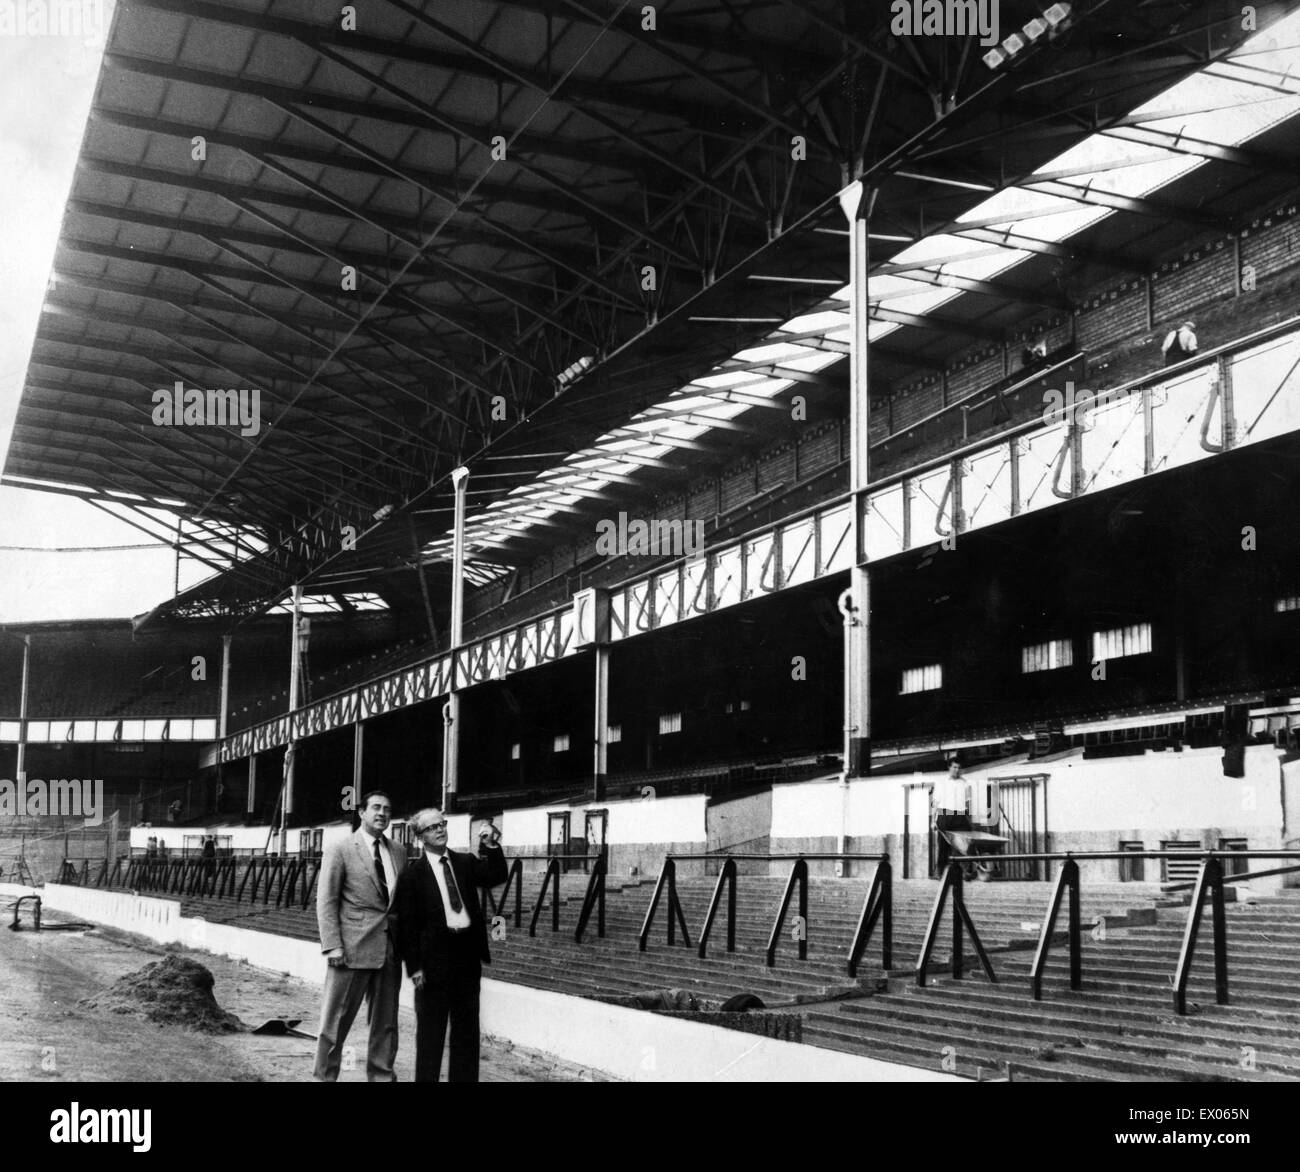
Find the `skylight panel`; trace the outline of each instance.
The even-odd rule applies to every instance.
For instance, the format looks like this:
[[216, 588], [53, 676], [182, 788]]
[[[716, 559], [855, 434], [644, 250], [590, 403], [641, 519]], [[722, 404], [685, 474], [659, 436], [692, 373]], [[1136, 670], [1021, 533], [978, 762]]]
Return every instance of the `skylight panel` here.
[[[1031, 188], [1034, 181], [1134, 198], [1145, 197], [1205, 164], [1206, 158], [1161, 147], [1156, 136], [1132, 133], [1134, 127], [1224, 146], [1237, 146], [1300, 112], [1300, 81], [1289, 74], [1300, 65], [1300, 11], [1247, 40], [1233, 58], [1213, 65], [1169, 88], [1132, 112], [1125, 127], [1092, 135], [1043, 164], [1021, 187], [997, 191], [958, 218], [957, 227], [990, 227], [1044, 242], [1060, 242], [1114, 214], [1110, 208], [1088, 205], [1066, 195]], [[754, 399], [773, 398], [794, 384], [791, 380], [750, 370], [728, 370], [723, 363], [645, 411], [555, 469], [490, 506], [480, 520], [486, 522], [512, 501], [541, 512], [546, 498], [569, 505], [588, 498], [579, 493], [562, 494], [566, 485], [595, 491], [607, 483], [597, 469], [622, 477], [644, 466], [619, 454], [659, 460], [672, 454], [674, 446], [629, 438], [627, 431], [655, 432], [690, 441], [709, 432], [708, 419], [728, 420], [755, 408]], [[930, 269], [932, 275], [891, 272], [871, 277], [871, 302], [923, 315], [962, 295], [963, 290], [934, 283], [934, 274], [988, 281], [1034, 255], [1021, 249], [972, 249], [969, 238], [943, 232], [909, 244], [890, 263]], [[852, 319], [845, 308], [824, 307], [788, 320], [763, 342], [736, 353], [734, 363], [765, 363], [813, 373], [838, 361], [843, 356], [780, 338], [782, 334], [813, 335], [848, 342]], [[901, 327], [896, 323], [876, 320], [868, 325], [868, 340], [875, 342]], [[831, 301], [848, 302], [847, 286], [832, 294]], [[539, 484], [554, 491], [555, 496], [536, 495]], [[719, 395], [701, 394], [699, 388], [714, 388]], [[898, 239], [875, 233], [873, 239]]]

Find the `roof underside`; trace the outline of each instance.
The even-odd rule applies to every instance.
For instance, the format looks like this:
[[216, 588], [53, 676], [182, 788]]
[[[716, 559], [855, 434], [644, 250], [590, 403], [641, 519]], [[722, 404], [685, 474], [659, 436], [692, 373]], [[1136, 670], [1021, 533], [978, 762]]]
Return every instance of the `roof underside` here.
[[[1180, 135], [1135, 110], [1184, 78], [1220, 63], [1247, 38], [1239, 6], [1160, 0], [1075, 2], [1068, 27], [991, 70], [976, 37], [892, 36], [890, 5], [825, 0], [720, 4], [702, 0], [657, 5], [651, 30], [641, 7], [607, 0], [468, 0], [359, 6], [356, 30], [305, 2], [133, 0], [119, 5], [80, 157], [5, 469], [8, 483], [38, 481], [82, 496], [156, 534], [168, 510], [185, 518], [185, 549], [218, 572], [158, 612], [258, 614], [299, 581], [316, 591], [391, 591], [392, 570], [440, 548], [451, 518], [450, 470], [471, 467], [471, 516], [514, 491], [523, 527], [479, 551], [480, 572], [526, 560], [543, 540], [633, 495], [673, 486], [765, 439], [742, 390], [674, 410], [664, 402], [793, 318], [820, 310], [849, 274], [838, 191], [857, 175], [876, 190], [870, 255], [876, 279], [899, 274], [955, 291], [941, 309], [919, 311], [903, 296], [873, 302], [875, 321], [896, 327], [872, 349], [872, 377], [888, 381], [942, 363], [977, 339], [1000, 340], [1039, 308], [1070, 309], [1072, 292], [1111, 275], [1139, 272], [1193, 234], [1231, 230], [1248, 211], [1297, 186], [1295, 121], [1280, 120], [1241, 149]], [[1047, 161], [1103, 130], [1149, 153], [1179, 154], [1203, 164], [1148, 197], [1118, 197], [1076, 175], [1034, 176]], [[1059, 241], [964, 217], [991, 196], [1013, 188], [1111, 210], [1107, 219]], [[259, 430], [154, 425], [154, 392], [180, 382], [187, 388], [259, 388]], [[957, 232], [965, 253], [1025, 252], [1009, 275], [977, 281], [905, 252], [927, 238]], [[1300, 92], [1300, 86], [1263, 65], [1247, 79], [1263, 101]], [[804, 369], [798, 392], [843, 397], [843, 375]], [[1046, 5], [1002, 0], [1002, 36], [1041, 16]], [[623, 435], [625, 456], [573, 466], [572, 454]], [[807, 342], [832, 355], [846, 348], [819, 330]], [[1291, 13], [1293, 4], [1260, 9], [1261, 22]]]

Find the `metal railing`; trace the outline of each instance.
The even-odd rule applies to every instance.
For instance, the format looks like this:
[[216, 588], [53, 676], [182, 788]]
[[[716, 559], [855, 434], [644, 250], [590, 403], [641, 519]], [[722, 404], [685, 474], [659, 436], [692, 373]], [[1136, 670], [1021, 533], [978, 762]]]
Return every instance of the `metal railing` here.
[[892, 968], [892, 865], [887, 855], [882, 855], [872, 880], [872, 884], [862, 910], [850, 949], [847, 967], [849, 976], [856, 979], [859, 964], [879, 920], [881, 927], [882, 955], [881, 968], [886, 971]]
[[700, 932], [698, 955], [703, 959], [721, 906], [724, 890], [727, 894], [727, 952], [736, 951], [736, 911], [739, 861], [794, 862], [769, 936], [764, 956], [767, 967], [775, 967], [778, 943], [797, 887], [799, 896], [799, 909], [795, 932], [799, 959], [807, 960], [809, 929], [808, 883], [810, 861], [873, 861], [877, 866], [849, 949], [848, 972], [853, 978], [878, 923], [881, 927], [882, 957], [886, 969], [892, 963], [892, 868], [887, 856], [844, 852], [838, 853], [777, 854], [724, 852], [675, 856], [667, 855], [638, 939], [640, 951], [645, 951], [661, 900], [667, 895], [667, 944], [676, 944], [676, 930], [679, 925], [685, 945], [690, 946], [689, 934], [676, 885], [676, 864], [694, 862], [723, 862]]
[[[490, 907], [494, 916], [500, 914], [513, 887], [515, 898], [514, 924], [516, 928], [522, 927], [522, 900], [523, 862], [528, 861], [545, 861], [547, 865], [544, 872], [543, 882], [533, 909], [528, 935], [534, 936], [549, 891], [552, 898], [552, 932], [559, 932], [560, 881], [562, 872], [561, 863], [579, 861], [595, 864], [589, 876], [583, 911], [580, 918], [577, 940], [581, 942], [581, 935], [585, 930], [590, 913], [587, 907], [587, 900], [599, 898], [599, 936], [604, 936], [604, 898], [605, 856], [603, 851], [594, 856], [586, 854], [525, 854], [509, 856], [510, 864], [506, 880], [499, 897], [494, 897], [490, 888], [480, 888], [486, 895], [483, 906]], [[592, 895], [599, 887], [598, 896]]]
[[799, 960], [806, 960], [808, 947], [808, 867], [806, 859], [800, 858], [795, 861], [785, 887], [781, 903], [770, 933], [765, 955], [767, 968], [774, 967], [777, 947], [788, 910], [797, 884], [799, 895], [799, 912], [794, 934], [798, 947]]
[[500, 915], [513, 886], [515, 897], [514, 926], [518, 929], [522, 924], [522, 856], [513, 856], [506, 879], [499, 898], [493, 896], [492, 888], [481, 888], [483, 906], [490, 908], [493, 916]]
[[963, 946], [963, 929], [968, 933], [990, 982], [996, 983], [997, 978], [965, 903], [962, 865], [958, 862], [950, 862], [947, 867], [931, 912], [916, 972], [917, 987], [925, 987], [931, 957], [942, 921], [945, 904], [951, 896], [952, 904], [952, 975], [954, 979], [962, 979], [964, 971]]
[[649, 935], [662, 897], [667, 891], [667, 943], [672, 947], [676, 941], [676, 927], [680, 925], [684, 943], [689, 947], [689, 935], [684, 915], [676, 887], [676, 861], [672, 855], [666, 855], [660, 875], [654, 889], [638, 940], [639, 951], [646, 951]]
[[607, 853], [603, 849], [597, 856], [593, 864], [574, 936], [575, 942], [581, 942], [593, 911], [597, 913], [597, 934], [600, 939], [605, 937], [605, 884], [607, 869]]
[[[1211, 906], [1213, 960], [1216, 1004], [1229, 1004], [1225, 884], [1300, 872], [1300, 850], [1265, 851], [1253, 850], [1207, 850], [1195, 852], [1162, 850], [1152, 851], [1047, 852], [996, 856], [998, 861], [1056, 861], [1062, 864], [1042, 928], [1030, 976], [1031, 999], [1041, 1000], [1044, 973], [1062, 900], [1068, 895], [1069, 907], [1066, 933], [1070, 960], [1070, 988], [1082, 989], [1082, 919], [1080, 913], [1079, 861], [1130, 860], [1136, 858], [1186, 861], [1190, 855], [1201, 857], [1201, 871], [1193, 883], [1162, 884], [1163, 891], [1192, 890], [1192, 894], [1176, 969], [1172, 977], [1174, 1010], [1180, 1017], [1187, 1013], [1186, 995], [1207, 901]], [[949, 886], [955, 890], [953, 955], [954, 977], [961, 977], [961, 950], [960, 927], [956, 922], [958, 907], [980, 953], [991, 982], [996, 980], [961, 897], [961, 864], [978, 860], [987, 862], [990, 856], [953, 855], [932, 915], [918, 969], [918, 984], [922, 986], [935, 939], [944, 896]], [[1296, 861], [1288, 865], [1225, 876], [1223, 860], [1284, 859]]]

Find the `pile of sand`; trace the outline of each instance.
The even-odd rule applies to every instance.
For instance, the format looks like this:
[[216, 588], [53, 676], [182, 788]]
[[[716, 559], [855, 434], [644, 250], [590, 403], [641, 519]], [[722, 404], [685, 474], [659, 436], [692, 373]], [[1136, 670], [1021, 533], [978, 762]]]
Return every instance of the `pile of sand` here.
[[160, 1024], [185, 1026], [206, 1033], [232, 1033], [246, 1028], [238, 1018], [220, 1008], [213, 994], [214, 978], [210, 970], [195, 961], [169, 955], [119, 979], [112, 985], [97, 995], [80, 1001], [78, 1007], [122, 1014], [134, 1014]]

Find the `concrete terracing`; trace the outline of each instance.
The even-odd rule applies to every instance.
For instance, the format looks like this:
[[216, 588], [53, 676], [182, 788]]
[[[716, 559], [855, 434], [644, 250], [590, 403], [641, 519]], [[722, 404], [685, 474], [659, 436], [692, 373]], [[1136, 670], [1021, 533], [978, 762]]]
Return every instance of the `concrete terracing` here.
[[[705, 960], [697, 956], [698, 937], [715, 879], [685, 875], [677, 880], [692, 946], [666, 944], [666, 899], [661, 902], [646, 952], [638, 951], [637, 937], [650, 901], [652, 883], [608, 887], [605, 938], [597, 938], [594, 916], [582, 944], [573, 942], [586, 877], [565, 876], [560, 932], [552, 934], [549, 902], [531, 939], [526, 931], [541, 876], [526, 876], [523, 927], [514, 928], [511, 897], [504, 938], [493, 942], [492, 978], [560, 993], [608, 999], [672, 990], [689, 992], [706, 1010], [739, 993], [754, 993], [774, 1012], [799, 1014], [802, 1041], [897, 1063], [973, 1076], [1048, 1079], [1274, 1080], [1300, 1078], [1300, 990], [1294, 978], [1300, 955], [1300, 898], [1285, 896], [1227, 905], [1231, 1005], [1215, 1005], [1208, 916], [1188, 993], [1190, 1013], [1181, 1019], [1173, 1011], [1172, 979], [1187, 918], [1181, 898], [1163, 898], [1154, 884], [1096, 884], [1083, 889], [1083, 989], [1069, 990], [1067, 952], [1061, 936], [1048, 966], [1041, 1003], [1029, 999], [1029, 968], [1051, 887], [1042, 883], [966, 884], [966, 901], [999, 980], [988, 982], [970, 945], [965, 950], [966, 976], [957, 982], [950, 975], [950, 911], [940, 932], [926, 988], [917, 988], [914, 973], [937, 884], [921, 881], [895, 883], [893, 968], [880, 968], [879, 926], [855, 980], [847, 975], [847, 953], [868, 887], [867, 879], [813, 879], [809, 885], [808, 958], [800, 962], [792, 934], [795, 905], [783, 931], [774, 968], [764, 966], [764, 952], [784, 881], [770, 876], [742, 876], [738, 884], [736, 953], [727, 954], [725, 920], [718, 918]], [[186, 914], [314, 940], [314, 911], [186, 900]]]

